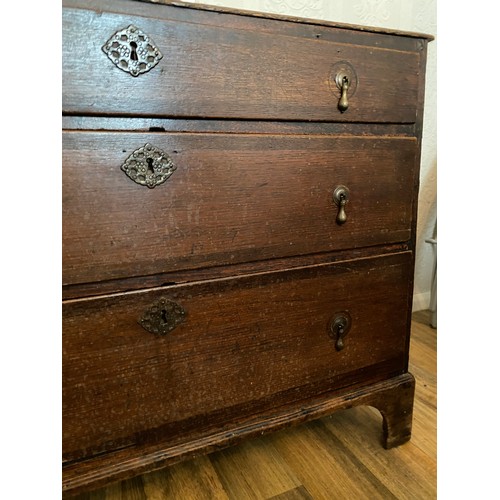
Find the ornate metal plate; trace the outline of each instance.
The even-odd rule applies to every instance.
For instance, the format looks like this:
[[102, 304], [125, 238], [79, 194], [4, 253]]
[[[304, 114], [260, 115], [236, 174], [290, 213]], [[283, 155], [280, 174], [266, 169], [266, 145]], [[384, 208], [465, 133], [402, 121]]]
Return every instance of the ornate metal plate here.
[[112, 62], [119, 68], [135, 77], [152, 69], [159, 61], [163, 56], [158, 48], [153, 42], [148, 35], [135, 26], [131, 25], [115, 33], [106, 43], [102, 48]]
[[158, 335], [165, 335], [174, 329], [184, 321], [186, 314], [185, 310], [178, 304], [162, 297], [154, 303], [149, 309], [145, 311], [143, 315], [138, 322], [144, 329], [151, 333]]
[[134, 151], [127, 159], [121, 167], [128, 177], [138, 184], [152, 188], [166, 181], [176, 169], [170, 157], [165, 153], [151, 144], [147, 143], [142, 147]]

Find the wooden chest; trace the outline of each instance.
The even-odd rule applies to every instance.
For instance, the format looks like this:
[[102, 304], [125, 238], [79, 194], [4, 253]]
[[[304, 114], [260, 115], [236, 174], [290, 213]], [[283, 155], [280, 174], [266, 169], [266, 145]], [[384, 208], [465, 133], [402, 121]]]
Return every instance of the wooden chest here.
[[407, 372], [411, 307], [427, 36], [260, 15], [164, 1], [155, 3], [126, 0], [63, 0], [63, 490], [66, 495], [94, 488], [226, 446], [247, 438], [356, 405], [369, 404], [379, 409], [384, 417], [384, 446], [397, 446], [410, 438], [415, 379]]

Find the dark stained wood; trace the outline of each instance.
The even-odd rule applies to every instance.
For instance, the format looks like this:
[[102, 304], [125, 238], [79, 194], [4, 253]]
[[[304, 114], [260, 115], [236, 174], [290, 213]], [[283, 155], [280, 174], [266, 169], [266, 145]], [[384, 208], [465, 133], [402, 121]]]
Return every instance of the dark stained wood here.
[[[420, 183], [420, 175], [421, 153], [424, 112], [425, 82], [425, 73], [427, 57], [427, 41], [423, 41], [423, 47], [420, 56], [419, 88], [417, 106], [417, 119], [415, 123], [415, 130], [418, 143], [415, 156], [413, 169], [415, 174], [412, 190], [414, 194], [412, 201], [412, 213], [411, 232], [412, 236], [409, 242], [410, 248], [413, 250], [412, 255], [412, 261], [410, 265], [412, 270], [408, 285], [412, 295], [408, 299], [408, 309], [411, 310], [413, 306], [413, 297], [416, 241], [417, 229], [418, 195]], [[407, 327], [407, 337], [408, 341], [406, 349], [408, 360], [410, 345], [410, 323]]]
[[[147, 0], [143, 2], [132, 0], [63, 0], [63, 7], [85, 9], [89, 9], [99, 13], [105, 12], [128, 13], [135, 16], [148, 17], [183, 22], [195, 22], [209, 26], [229, 28], [235, 30], [246, 30], [300, 37], [338, 41], [339, 37], [346, 43], [371, 47], [375, 47], [412, 52], [421, 50], [423, 40], [429, 40], [434, 39], [431, 35], [397, 31], [374, 27], [356, 26], [352, 30], [349, 26], [323, 20], [317, 20], [283, 16], [271, 13], [263, 13], [252, 11], [245, 11], [217, 6], [178, 2], [151, 2]], [[222, 11], [222, 16], [215, 14]]]
[[421, 33], [377, 27], [335, 22], [324, 20], [296, 17], [297, 16], [282, 15], [274, 13], [262, 13], [253, 11], [199, 3], [194, 4], [177, 0], [139, 0], [144, 2], [183, 7], [219, 12], [270, 19], [274, 19], [305, 24], [311, 24], [333, 28], [339, 28], [351, 31], [359, 31], [372, 33], [393, 34], [400, 36], [405, 36], [426, 39], [430, 41], [434, 39], [432, 35]]
[[[411, 191], [416, 140], [412, 138], [375, 138], [295, 136], [148, 134], [66, 132], [63, 137], [63, 284], [82, 283], [134, 276], [140, 276], [201, 267], [408, 241], [410, 237]], [[167, 182], [151, 190], [134, 183], [119, 169], [127, 157], [148, 141], [171, 156], [177, 169]], [[352, 192], [346, 210], [349, 219], [341, 226], [336, 223], [338, 209], [333, 200], [333, 189], [342, 183]]]
[[[200, 24], [196, 20], [197, 11], [191, 11], [193, 18], [189, 23], [167, 20], [158, 20], [98, 11], [64, 8], [63, 13], [63, 112], [72, 114], [131, 115], [289, 120], [356, 121], [414, 123], [416, 115], [419, 52], [407, 52], [346, 44], [340, 33], [337, 42], [245, 30], [237, 30]], [[133, 23], [149, 35], [164, 55], [158, 65], [147, 73], [135, 77], [115, 67], [100, 48], [114, 33]], [[344, 60], [349, 61], [356, 71], [359, 82], [356, 92], [349, 99], [349, 110], [342, 114], [337, 107], [340, 94], [335, 84], [329, 82], [333, 64]], [[117, 10], [128, 5], [117, 2]], [[168, 14], [169, 6], [163, 6]]]
[[184, 445], [173, 446], [170, 448], [154, 447], [123, 451], [115, 454], [102, 455], [85, 462], [69, 465], [63, 468], [63, 492], [67, 497], [105, 484], [112, 480], [116, 481], [173, 464], [182, 460], [218, 450], [236, 444], [249, 437], [261, 435], [328, 415], [336, 411], [361, 405], [368, 405], [376, 408], [387, 399], [394, 401], [400, 394], [404, 399], [415, 382], [411, 374], [405, 374], [359, 388], [342, 391], [337, 394], [324, 394], [310, 400], [306, 403], [294, 403], [274, 409], [266, 414], [253, 419], [249, 418], [238, 423], [237, 427], [194, 440]]
[[[353, 493], [361, 489], [359, 497], [381, 500], [403, 498], [427, 500], [436, 496], [436, 332], [429, 327], [429, 310], [412, 314], [412, 332], [410, 356], [410, 366], [416, 380], [416, 388], [411, 441], [402, 446], [386, 451], [380, 448], [382, 433], [382, 416], [374, 407], [361, 406], [339, 411], [317, 420], [242, 442], [236, 446], [179, 463], [167, 468], [139, 476], [146, 498], [152, 500], [167, 498], [192, 499], [207, 498], [228, 499], [259, 498], [267, 500], [305, 498], [353, 498]], [[86, 494], [78, 495], [77, 500], [117, 500], [135, 498], [137, 483], [127, 480]], [[284, 490], [281, 495], [270, 495], [275, 491]]]
[[[383, 413], [384, 446], [390, 448], [406, 442], [411, 434], [414, 378], [407, 372], [411, 310], [427, 37], [409, 33], [384, 33], [374, 29], [232, 11], [160, 0], [164, 4], [126, 0], [63, 0], [63, 294], [63, 491], [66, 496], [126, 478], [133, 497], [146, 498], [141, 474], [263, 434], [358, 405], [371, 405]], [[148, 33], [165, 55], [158, 67], [136, 79], [115, 67], [100, 48], [113, 33], [133, 23]], [[151, 190], [134, 183], [119, 169], [127, 157], [148, 141], [171, 156], [178, 169], [166, 183]], [[188, 312], [185, 321], [165, 337], [155, 336], [137, 324], [142, 314], [161, 296], [177, 302]], [[347, 59], [356, 69], [360, 83], [345, 114], [337, 111], [338, 92], [329, 82], [333, 63]], [[361, 442], [338, 475], [358, 493], [374, 486], [377, 498], [393, 498], [392, 489], [371, 476], [359, 485], [349, 474], [360, 462]], [[261, 490], [263, 496], [281, 498], [319, 494], [311, 482], [294, 479], [282, 462], [283, 484]], [[353, 319], [344, 350], [337, 351], [328, 331], [334, 314], [347, 311]], [[341, 183], [350, 188], [346, 225], [336, 225], [337, 208], [332, 202], [333, 189]], [[322, 424], [312, 428], [324, 458], [343, 435]], [[214, 481], [215, 470], [205, 469], [204, 487]]]
[[189, 282], [204, 280], [211, 280], [226, 277], [233, 277], [264, 272], [282, 270], [286, 268], [293, 268], [325, 263], [330, 263], [382, 255], [408, 250], [408, 244], [403, 243], [399, 244], [375, 246], [364, 248], [314, 254], [305, 256], [281, 258], [256, 261], [241, 264], [207, 267], [206, 268], [185, 270], [168, 273], [160, 273], [149, 276], [130, 277], [119, 280], [110, 280], [102, 282], [87, 283], [63, 286], [63, 300], [103, 295], [119, 292], [124, 292], [148, 288], [167, 286]]
[[[401, 335], [409, 318], [399, 313], [406, 300], [406, 266], [410, 253], [395, 255], [275, 273], [212, 281], [92, 299], [68, 301], [63, 306], [64, 400], [63, 450], [67, 459], [86, 456], [120, 447], [138, 444], [145, 439], [144, 430], [155, 430], [154, 438], [179, 438], [183, 427], [166, 425], [223, 409], [228, 411], [223, 416], [226, 421], [232, 407], [265, 400], [267, 405], [275, 405], [281, 392], [289, 399], [303, 399], [336, 386], [341, 375], [352, 373], [351, 384], [358, 377], [355, 371], [394, 360], [383, 368], [385, 376], [400, 369], [405, 340]], [[164, 337], [153, 336], [138, 324], [138, 319], [161, 296], [181, 305], [187, 312], [186, 321]], [[329, 334], [329, 323], [335, 313], [348, 310], [353, 319], [344, 350], [338, 352]], [[85, 385], [81, 383], [82, 372], [86, 374]], [[371, 331], [380, 331], [375, 339]], [[198, 428], [204, 420], [198, 417]]]
[[258, 121], [216, 120], [191, 120], [185, 119], [139, 118], [135, 117], [129, 118], [99, 117], [87, 116], [62, 116], [63, 130], [90, 130], [160, 132], [222, 133], [229, 134], [269, 134], [328, 135], [332, 134], [346, 136], [396, 136], [415, 137], [415, 124], [377, 124], [355, 123], [307, 122], [280, 122]]
[[415, 382], [414, 378], [410, 375], [411, 379], [400, 386], [400, 390], [391, 394], [392, 397], [386, 397], [377, 402], [374, 406], [381, 412], [383, 419], [383, 442], [386, 449], [394, 448], [410, 440], [411, 436]]

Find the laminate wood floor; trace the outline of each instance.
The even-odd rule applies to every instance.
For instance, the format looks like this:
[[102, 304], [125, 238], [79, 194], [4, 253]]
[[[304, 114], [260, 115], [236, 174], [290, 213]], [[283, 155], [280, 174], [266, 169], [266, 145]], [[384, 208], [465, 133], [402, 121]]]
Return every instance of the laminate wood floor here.
[[331, 416], [255, 439], [234, 447], [119, 483], [97, 491], [79, 496], [77, 500], [186, 500], [225, 499], [236, 500], [257, 499], [289, 500], [310, 499], [436, 499], [437, 466], [436, 453], [436, 361], [437, 331], [429, 326], [429, 311], [423, 311], [413, 314], [410, 356], [410, 372], [415, 376], [416, 384], [412, 437], [411, 441], [397, 448], [386, 450], [381, 446], [382, 432], [382, 416], [372, 407], [360, 407], [338, 412]]

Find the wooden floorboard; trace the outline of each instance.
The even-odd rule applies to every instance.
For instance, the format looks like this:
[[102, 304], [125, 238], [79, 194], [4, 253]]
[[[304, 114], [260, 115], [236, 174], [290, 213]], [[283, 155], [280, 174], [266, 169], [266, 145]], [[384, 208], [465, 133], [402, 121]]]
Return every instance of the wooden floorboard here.
[[338, 412], [331, 416], [255, 439], [213, 454], [184, 462], [163, 470], [118, 483], [94, 492], [78, 496], [78, 500], [211, 500], [262, 500], [399, 499], [426, 500], [436, 498], [437, 396], [436, 366], [437, 330], [429, 326], [429, 311], [414, 313], [412, 324], [412, 337], [410, 351], [410, 371], [416, 378], [416, 388], [411, 442], [387, 451], [382, 446], [382, 416], [372, 407], [359, 407]]

